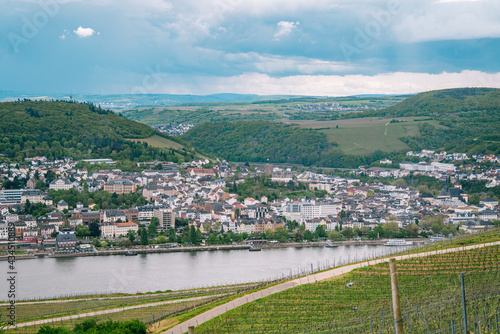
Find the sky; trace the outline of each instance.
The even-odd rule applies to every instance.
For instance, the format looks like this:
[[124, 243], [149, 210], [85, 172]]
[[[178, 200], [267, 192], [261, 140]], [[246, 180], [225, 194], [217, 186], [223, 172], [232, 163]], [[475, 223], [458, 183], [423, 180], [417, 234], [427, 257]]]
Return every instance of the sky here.
[[438, 89], [461, 87], [500, 87], [500, 0], [190, 0], [0, 0], [0, 90], [41, 93], [104, 94], [192, 94], [239, 93], [243, 94], [337, 96], [364, 94], [406, 94]]

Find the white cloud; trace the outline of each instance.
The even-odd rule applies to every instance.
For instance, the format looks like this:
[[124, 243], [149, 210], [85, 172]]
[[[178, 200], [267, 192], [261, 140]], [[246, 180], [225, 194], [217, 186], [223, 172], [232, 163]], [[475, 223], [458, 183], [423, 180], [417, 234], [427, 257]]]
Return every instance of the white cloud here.
[[411, 43], [428, 41], [469, 39], [480, 38], [496, 38], [500, 37], [500, 2], [488, 0], [484, 1], [462, 0], [442, 0], [435, 2], [424, 2], [420, 3], [418, 8], [407, 6], [404, 12], [394, 18], [395, 23], [393, 24], [392, 29], [398, 41], [405, 43]]
[[487, 87], [500, 88], [500, 73], [491, 74], [477, 71], [463, 71], [459, 73], [449, 73], [445, 72], [438, 74], [399, 72], [379, 74], [374, 76], [360, 75], [301, 75], [282, 77], [272, 77], [266, 74], [256, 73], [246, 73], [238, 76], [228, 77], [187, 77], [171, 78], [172, 82], [162, 87], [157, 93], [188, 94], [238, 93], [247, 94], [276, 95], [284, 94], [322, 96], [343, 96], [361, 94], [407, 94], [440, 89], [466, 87]]
[[229, 62], [236, 63], [235, 66], [239, 63], [241, 63], [257, 72], [270, 74], [285, 73], [312, 74], [320, 74], [342, 72], [355, 69], [352, 65], [342, 62], [336, 62], [304, 57], [286, 57], [278, 55], [264, 55], [254, 52], [245, 53], [229, 54], [225, 55], [224, 59]]
[[69, 35], [69, 31], [65, 29], [64, 30], [62, 34], [62, 35], [59, 36], [60, 39], [65, 40]]
[[93, 36], [96, 32], [91, 28], [84, 28], [81, 26], [80, 25], [78, 29], [73, 31], [79, 38], [85, 38]]
[[274, 37], [277, 41], [281, 37], [285, 36], [291, 33], [293, 29], [294, 29], [301, 23], [299, 22], [293, 22], [281, 21], [277, 23], [278, 29], [278, 30], [274, 35]]

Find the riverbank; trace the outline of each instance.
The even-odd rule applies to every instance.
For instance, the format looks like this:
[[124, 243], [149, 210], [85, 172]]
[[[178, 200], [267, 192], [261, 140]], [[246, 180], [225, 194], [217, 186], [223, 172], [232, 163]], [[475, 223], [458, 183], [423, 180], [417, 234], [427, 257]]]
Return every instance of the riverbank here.
[[[241, 250], [248, 249], [250, 245], [244, 244], [239, 244], [235, 245], [223, 245], [201, 246], [188, 246], [164, 248], [141, 248], [127, 249], [105, 250], [100, 250], [92, 252], [66, 253], [33, 253], [14, 256], [16, 260], [27, 259], [32, 259], [44, 257], [54, 258], [71, 257], [107, 256], [112, 255], [130, 255], [131, 252], [138, 254], [166, 253], [189, 252], [217, 251], [222, 250]], [[324, 240], [319, 242], [304, 242], [282, 243], [259, 245], [258, 247], [263, 249], [276, 248], [287, 248], [291, 247], [295, 248], [312, 247], [324, 247], [326, 243]], [[385, 239], [377, 240], [362, 240], [336, 241], [333, 245], [342, 246], [380, 245], [383, 245], [388, 241]], [[426, 243], [429, 240], [416, 238], [414, 239], [405, 239], [408, 241], [412, 241], [416, 244]], [[6, 261], [9, 257], [6, 255], [1, 255], [0, 261]]]

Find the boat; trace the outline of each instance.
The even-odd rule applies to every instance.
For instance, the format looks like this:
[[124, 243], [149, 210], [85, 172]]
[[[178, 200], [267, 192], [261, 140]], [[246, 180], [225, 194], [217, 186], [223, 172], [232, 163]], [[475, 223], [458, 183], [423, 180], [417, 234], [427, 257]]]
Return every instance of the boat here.
[[333, 243], [333, 242], [329, 240], [328, 240], [325, 245], [325, 247], [331, 248], [335, 248], [339, 246], [334, 244]]
[[433, 242], [445, 240], [445, 238], [443, 237], [435, 236], [431, 236], [433, 237], [429, 237], [429, 242]]
[[138, 254], [139, 253], [135, 252], [128, 250], [125, 254], [125, 256], [137, 256]]
[[413, 244], [413, 242], [411, 241], [407, 241], [404, 239], [392, 239], [390, 240], [383, 245], [388, 246], [412, 246]]
[[249, 251], [261, 251], [261, 249], [257, 247], [253, 244], [250, 244], [249, 249]]

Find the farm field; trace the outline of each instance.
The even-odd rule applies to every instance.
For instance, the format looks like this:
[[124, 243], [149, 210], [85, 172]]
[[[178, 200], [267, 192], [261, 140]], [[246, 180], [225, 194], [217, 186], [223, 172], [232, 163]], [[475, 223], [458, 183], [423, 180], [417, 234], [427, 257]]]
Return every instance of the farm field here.
[[[392, 314], [391, 287], [388, 262], [376, 265], [360, 268], [340, 277], [321, 282], [302, 285], [256, 301], [230, 311], [196, 328], [196, 333], [376, 333], [394, 333]], [[403, 325], [406, 333], [442, 333], [443, 328], [448, 333], [465, 333], [462, 315], [462, 301], [460, 273], [465, 273], [464, 280], [468, 324], [468, 328], [475, 333], [497, 333], [500, 318], [500, 245], [483, 248], [405, 260], [397, 262]]]
[[[337, 143], [339, 148], [346, 154], [359, 155], [369, 154], [377, 150], [388, 152], [400, 150], [407, 150], [410, 148], [398, 138], [405, 136], [420, 136], [418, 126], [424, 122], [417, 117], [406, 117], [404, 118], [397, 118], [398, 123], [391, 123], [392, 119], [370, 118], [361, 118], [332, 121], [286, 121], [286, 123], [295, 124], [303, 128], [310, 128], [317, 129], [327, 135], [328, 141]], [[437, 127], [441, 127], [437, 121], [424, 121]]]
[[130, 140], [135, 141], [139, 141], [143, 143], [145, 142], [149, 145], [155, 147], [167, 149], [173, 148], [174, 149], [181, 149], [185, 147], [183, 145], [163, 137], [156, 135], [151, 136], [151, 137], [143, 139], [127, 139]]

